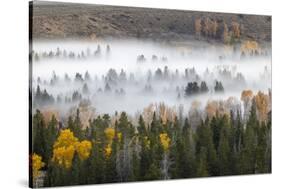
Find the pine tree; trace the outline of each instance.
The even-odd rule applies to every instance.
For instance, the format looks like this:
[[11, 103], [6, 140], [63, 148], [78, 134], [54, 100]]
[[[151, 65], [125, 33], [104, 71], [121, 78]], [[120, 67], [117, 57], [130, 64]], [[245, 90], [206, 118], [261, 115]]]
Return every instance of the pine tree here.
[[49, 158], [48, 154], [46, 153], [47, 147], [46, 131], [46, 127], [43, 115], [41, 113], [39, 110], [36, 110], [36, 114], [33, 117], [32, 123], [33, 121], [32, 128], [33, 129], [32, 134], [33, 139], [32, 141], [33, 145], [32, 152], [42, 156], [43, 160], [43, 162], [48, 162], [48, 158]]
[[79, 113], [79, 109], [77, 109], [75, 119], [74, 117], [74, 121], [72, 117], [73, 116], [69, 116], [67, 124], [68, 127], [74, 134], [76, 136], [80, 139], [82, 139], [85, 137], [82, 137], [81, 120], [80, 122]]
[[258, 133], [257, 140], [258, 141], [256, 153], [256, 157], [257, 161], [256, 170], [257, 173], [264, 173], [268, 172], [268, 167], [266, 158], [267, 156], [267, 150], [268, 146], [267, 141], [267, 137], [268, 129], [264, 121], [258, 129]]
[[253, 101], [248, 122], [247, 123], [245, 133], [243, 137], [243, 148], [241, 156], [241, 162], [240, 160], [241, 166], [241, 173], [244, 174], [254, 174], [256, 171], [256, 155], [257, 141], [257, 137], [256, 130], [259, 126], [259, 123], [257, 119], [256, 110], [256, 106], [254, 100]]
[[209, 176], [208, 170], [207, 155], [207, 149], [204, 147], [203, 146], [200, 150], [198, 157], [198, 161], [197, 174], [198, 177], [205, 177]]
[[100, 140], [96, 140], [95, 145], [95, 146], [92, 150], [92, 152], [90, 158], [89, 157], [90, 163], [90, 169], [91, 171], [89, 173], [89, 183], [97, 183], [95, 184], [103, 183], [105, 179], [104, 180], [105, 168], [105, 160], [103, 148], [103, 145]]
[[221, 82], [217, 81], [215, 83], [214, 91], [217, 92], [224, 92], [224, 88]]
[[223, 125], [222, 130], [221, 128], [220, 139], [218, 149], [218, 159], [220, 163], [219, 162], [220, 171], [219, 175], [227, 175], [231, 174], [230, 169], [230, 159], [231, 153], [229, 142], [229, 128], [226, 126], [228, 125]]
[[145, 176], [145, 180], [157, 180], [161, 178], [161, 173], [159, 167], [154, 163], [152, 163], [149, 168], [146, 175]]
[[147, 133], [144, 120], [142, 116], [143, 115], [140, 115], [138, 123], [139, 124], [137, 130], [138, 128], [138, 132], [141, 137], [147, 136]]
[[152, 161], [151, 157], [150, 142], [148, 138], [149, 137], [141, 137], [140, 140], [141, 147], [140, 158], [140, 171], [139, 176], [140, 180], [145, 180], [146, 178], [147, 173], [151, 165]]
[[[47, 127], [46, 128], [44, 132], [46, 133], [44, 133], [46, 136], [46, 158], [48, 158], [48, 162], [49, 160], [52, 155], [52, 151], [54, 143], [57, 137], [58, 131], [57, 127], [58, 123], [58, 122], [53, 114], [50, 122], [49, 122]], [[46, 163], [48, 163], [47, 161]]]
[[216, 152], [215, 146], [212, 139], [213, 136], [212, 131], [209, 125], [204, 125], [203, 121], [200, 126], [197, 129], [196, 133], [197, 137], [196, 144], [196, 152], [197, 156], [199, 155], [202, 147], [206, 148], [207, 152], [207, 156], [208, 170], [209, 175], [214, 176], [215, 176], [219, 174], [217, 157]]
[[210, 126], [212, 130], [213, 135], [211, 136], [213, 136], [213, 140], [215, 148], [217, 151], [219, 144], [220, 138], [221, 128], [221, 124], [219, 122], [218, 118], [214, 116], [211, 121]]
[[200, 92], [203, 93], [207, 93], [209, 90], [205, 81], [202, 81], [200, 87]]

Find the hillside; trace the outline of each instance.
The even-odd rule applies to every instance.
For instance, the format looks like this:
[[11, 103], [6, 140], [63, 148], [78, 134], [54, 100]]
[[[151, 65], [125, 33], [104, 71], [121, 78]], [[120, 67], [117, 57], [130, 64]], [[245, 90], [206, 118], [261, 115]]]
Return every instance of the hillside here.
[[[212, 20], [216, 20], [218, 27], [217, 35], [214, 41], [221, 42], [221, 37], [224, 24], [225, 22], [231, 30], [231, 23], [234, 21], [240, 24], [241, 34], [241, 39], [251, 39], [260, 42], [271, 42], [271, 16], [247, 15], [188, 11], [144, 8], [123, 7], [67, 3], [58, 3], [38, 2], [33, 3], [33, 39], [66, 39], [70, 38], [87, 39], [112, 38], [141, 38], [157, 40], [174, 41], [190, 40], [195, 39], [195, 20], [199, 18], [204, 19], [208, 18]], [[206, 37], [202, 37], [201, 40], [211, 40]]]

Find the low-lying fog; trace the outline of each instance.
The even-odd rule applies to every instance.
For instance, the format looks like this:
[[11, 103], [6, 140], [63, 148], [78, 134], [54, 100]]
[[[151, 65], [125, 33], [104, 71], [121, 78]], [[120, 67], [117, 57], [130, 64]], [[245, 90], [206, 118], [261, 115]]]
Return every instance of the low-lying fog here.
[[[63, 113], [67, 112], [69, 108], [80, 103], [82, 99], [88, 99], [98, 113], [107, 113], [112, 114], [116, 111], [125, 111], [132, 114], [143, 111], [143, 109], [153, 103], [155, 104], [163, 102], [172, 107], [184, 106], [184, 110], [188, 110], [193, 101], [199, 101], [204, 108], [207, 101], [211, 99], [225, 100], [232, 96], [240, 100], [241, 92], [246, 89], [250, 89], [255, 92], [260, 91], [267, 92], [271, 87], [271, 56], [248, 56], [241, 58], [241, 50], [234, 51], [228, 48], [200, 45], [195, 48], [190, 46], [159, 44], [149, 42], [131, 41], [87, 42], [74, 42], [33, 42], [33, 53], [33, 97], [36, 93], [38, 85], [43, 93], [43, 89], [55, 99], [51, 106], [58, 109]], [[185, 89], [189, 82], [196, 82], [200, 88], [202, 81], [206, 82], [208, 90], [204, 92], [197, 92], [193, 95], [188, 95]], [[216, 91], [216, 81], [221, 82], [223, 87], [223, 91]], [[47, 105], [38, 104], [35, 102], [35, 107], [42, 107]], [[74, 94], [75, 90], [79, 93]], [[51, 105], [47, 103], [48, 108]]]

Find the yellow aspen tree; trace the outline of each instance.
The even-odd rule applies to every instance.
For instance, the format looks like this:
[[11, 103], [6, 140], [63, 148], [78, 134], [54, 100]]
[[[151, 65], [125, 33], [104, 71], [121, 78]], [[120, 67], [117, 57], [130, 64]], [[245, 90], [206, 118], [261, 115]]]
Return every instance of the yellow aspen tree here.
[[[115, 132], [116, 132], [114, 128], [109, 127], [105, 129], [104, 132], [107, 140], [107, 144], [104, 149], [105, 157], [108, 158], [111, 156], [112, 152], [112, 146], [113, 140], [115, 136]], [[120, 143], [122, 137], [122, 133], [120, 132], [117, 133], [117, 138]]]
[[170, 146], [171, 140], [167, 133], [162, 133], [158, 136], [160, 137], [160, 142], [165, 152], [167, 152]]
[[252, 97], [253, 97], [253, 93], [252, 90], [243, 90], [241, 96], [241, 100], [245, 102], [247, 102], [251, 101]]
[[73, 132], [68, 129], [66, 129], [61, 131], [59, 136], [56, 141], [53, 147], [53, 154], [52, 161], [57, 163], [60, 166], [67, 168], [67, 169], [71, 167], [75, 152], [77, 152], [78, 155], [81, 160], [85, 160], [85, 159], [89, 158], [92, 147], [92, 143], [90, 141], [86, 140], [79, 142], [78, 138], [74, 136]]
[[261, 121], [265, 121], [267, 119], [267, 115], [269, 111], [269, 96], [259, 91], [255, 97], [255, 100], [259, 116], [260, 120]]
[[241, 52], [247, 53], [250, 54], [254, 53], [255, 51], [259, 52], [260, 50], [259, 44], [256, 41], [252, 40], [246, 40], [248, 41], [244, 41], [241, 46], [240, 48]]
[[60, 132], [60, 134], [55, 143], [53, 146], [53, 154], [52, 161], [56, 162], [57, 164], [66, 168], [70, 168], [72, 165], [72, 161], [74, 156], [75, 150], [75, 146], [77, 145], [78, 141], [78, 140], [74, 135], [69, 129], [65, 129]]
[[92, 143], [91, 142], [87, 140], [84, 140], [76, 144], [76, 150], [80, 159], [83, 160], [85, 160], [89, 158], [92, 147]]
[[46, 164], [42, 161], [42, 157], [41, 156], [36, 154], [37, 153], [33, 153], [32, 158], [32, 167], [33, 179], [36, 179], [39, 175], [39, 173], [40, 169], [44, 167], [45, 165]]
[[113, 140], [115, 135], [115, 129], [110, 127], [109, 127], [107, 128], [106, 128], [104, 132], [109, 143], [112, 143]]
[[78, 141], [78, 138], [75, 137], [73, 133], [70, 129], [65, 129], [61, 131], [59, 136], [54, 144], [54, 148], [62, 147], [66, 147], [71, 145], [75, 145]]
[[69, 168], [72, 166], [72, 161], [74, 156], [75, 150], [74, 146], [73, 145], [69, 145], [71, 146], [61, 147], [55, 148], [53, 151], [53, 156], [52, 160], [57, 163], [59, 165], [68, 169]]

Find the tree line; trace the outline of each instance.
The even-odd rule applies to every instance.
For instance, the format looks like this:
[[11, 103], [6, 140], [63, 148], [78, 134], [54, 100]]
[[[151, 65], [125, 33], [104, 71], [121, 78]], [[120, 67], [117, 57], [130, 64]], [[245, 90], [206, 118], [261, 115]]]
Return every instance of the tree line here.
[[105, 114], [89, 120], [89, 127], [83, 129], [78, 108], [75, 116], [69, 116], [66, 125], [62, 128], [53, 114], [51, 121], [45, 121], [43, 114], [38, 109], [33, 116], [32, 137], [32, 161], [31, 168], [33, 172], [33, 181], [39, 178], [40, 173], [44, 175], [44, 186], [56, 186], [90, 184], [137, 181], [185, 178], [231, 175], [266, 173], [271, 173], [271, 111], [267, 112], [267, 117], [262, 120], [258, 119], [257, 104], [257, 98], [253, 98], [247, 120], [243, 122], [241, 113], [232, 111], [228, 114], [216, 114], [201, 120], [200, 125], [195, 128], [191, 127], [190, 121], [187, 116], [182, 124], [176, 115], [173, 120], [162, 121], [161, 117], [154, 112], [151, 123], [145, 123], [143, 116], [141, 114], [136, 124], [130, 121], [126, 112], [122, 112], [113, 124], [110, 116]]

